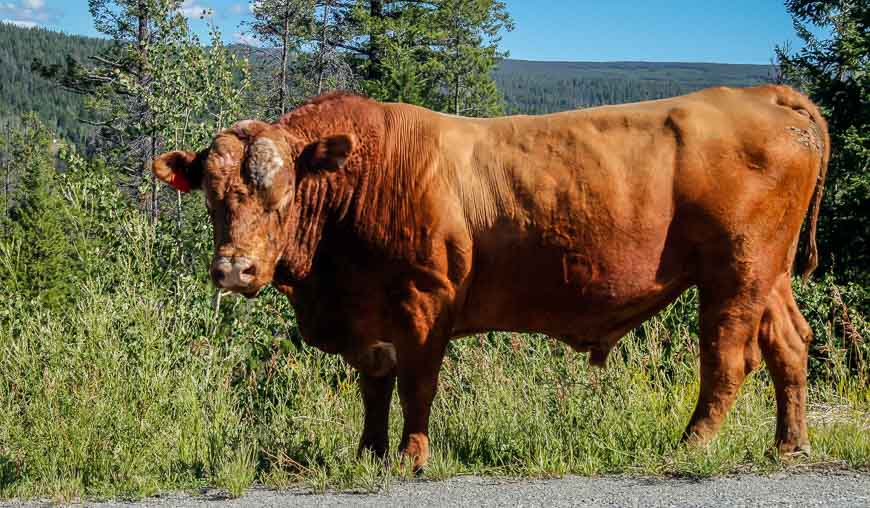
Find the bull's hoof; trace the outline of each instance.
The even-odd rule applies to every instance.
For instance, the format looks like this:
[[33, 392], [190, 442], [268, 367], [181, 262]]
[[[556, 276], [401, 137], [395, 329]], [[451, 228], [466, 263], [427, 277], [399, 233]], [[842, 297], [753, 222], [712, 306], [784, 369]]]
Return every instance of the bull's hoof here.
[[681, 437], [680, 442], [688, 448], [702, 448], [707, 446], [712, 440], [712, 433], [705, 432], [687, 428]]
[[413, 474], [419, 477], [423, 474], [429, 458], [429, 453], [428, 438], [417, 435], [412, 435], [408, 441], [401, 454], [402, 457], [401, 462], [404, 466], [407, 464], [411, 466]]
[[403, 467], [409, 467], [414, 476], [419, 477], [423, 476], [427, 465], [427, 461], [423, 459], [418, 455], [413, 455], [406, 452], [402, 452], [400, 464], [401, 463]]
[[800, 459], [809, 458], [811, 455], [811, 447], [809, 443], [799, 444], [790, 444], [782, 443], [777, 446], [780, 456], [784, 459]]
[[389, 449], [388, 440], [379, 438], [375, 439], [369, 439], [363, 438], [360, 442], [357, 452], [357, 456], [360, 458], [367, 454], [371, 454], [375, 458], [384, 462], [387, 460]]

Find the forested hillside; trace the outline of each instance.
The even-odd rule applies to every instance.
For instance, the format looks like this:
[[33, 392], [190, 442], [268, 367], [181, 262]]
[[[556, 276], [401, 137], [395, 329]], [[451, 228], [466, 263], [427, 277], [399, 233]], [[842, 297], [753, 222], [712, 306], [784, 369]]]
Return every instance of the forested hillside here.
[[61, 89], [56, 85], [40, 78], [31, 71], [32, 62], [37, 59], [47, 64], [63, 64], [68, 54], [78, 60], [84, 60], [99, 51], [100, 47], [109, 43], [100, 39], [69, 35], [38, 28], [23, 28], [0, 22], [0, 110], [0, 125], [18, 122], [22, 114], [29, 111], [35, 111], [44, 123], [57, 133], [81, 146], [85, 145], [94, 132], [93, 128], [79, 121], [86, 114], [82, 97]]
[[536, 114], [608, 104], [614, 104], [669, 97], [686, 93], [710, 86], [745, 86], [772, 81], [774, 69], [770, 66], [697, 63], [609, 62], [543, 62], [516, 60], [504, 60], [494, 74], [498, 87], [504, 93], [509, 112]]
[[[504, 95], [508, 112], [536, 114], [585, 107], [668, 97], [715, 85], [743, 86], [769, 81], [771, 72], [770, 66], [690, 63], [592, 62], [537, 62], [505, 59], [494, 73], [496, 83]], [[5, 78], [0, 81], [0, 123], [32, 110], [53, 130], [83, 147], [95, 129], [78, 120], [86, 116], [82, 97], [60, 89], [57, 85], [35, 76], [31, 71], [32, 60], [38, 59], [47, 64], [63, 64], [68, 53], [78, 60], [86, 59], [97, 52], [107, 42], [94, 38], [67, 35], [42, 29], [28, 29], [0, 23], [0, 74]]]

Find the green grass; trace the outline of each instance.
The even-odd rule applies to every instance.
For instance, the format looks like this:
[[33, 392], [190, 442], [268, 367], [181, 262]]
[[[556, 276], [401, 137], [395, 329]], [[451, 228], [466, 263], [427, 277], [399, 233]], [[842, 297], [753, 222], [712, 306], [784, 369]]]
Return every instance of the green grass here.
[[[0, 498], [50, 497], [54, 499], [139, 497], [169, 490], [216, 486], [237, 497], [255, 482], [278, 488], [301, 483], [316, 490], [339, 489], [379, 490], [411, 474], [396, 459], [387, 467], [370, 457], [355, 457], [363, 413], [353, 371], [339, 359], [296, 344], [291, 308], [273, 291], [252, 302], [229, 298], [215, 314], [208, 285], [197, 275], [174, 274], [145, 252], [160, 250], [144, 227], [129, 227], [123, 243], [128, 243], [110, 269], [83, 284], [79, 296], [62, 309], [42, 308], [38, 303], [11, 299], [0, 319]], [[692, 293], [621, 341], [606, 370], [590, 369], [586, 358], [543, 336], [490, 334], [453, 342], [448, 353], [430, 427], [434, 456], [426, 474], [435, 480], [461, 474], [532, 476], [623, 474], [708, 476], [748, 470], [765, 472], [790, 467], [772, 452], [774, 425], [773, 387], [763, 369], [750, 376], [721, 433], [709, 447], [687, 448], [677, 444], [698, 393]], [[810, 395], [812, 456], [803, 463], [870, 468], [870, 397], [865, 364], [849, 366], [854, 359], [825, 319], [815, 319], [819, 349], [828, 353], [817, 357]], [[395, 449], [402, 424], [397, 400], [392, 411], [391, 432]], [[823, 290], [824, 283], [804, 290], [804, 300]], [[857, 325], [866, 332], [866, 323], [856, 314]]]

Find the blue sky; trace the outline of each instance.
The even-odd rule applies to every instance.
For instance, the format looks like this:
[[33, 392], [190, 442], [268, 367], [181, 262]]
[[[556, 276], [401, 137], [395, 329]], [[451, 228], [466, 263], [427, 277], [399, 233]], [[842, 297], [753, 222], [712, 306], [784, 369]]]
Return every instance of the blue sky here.
[[[594, 61], [681, 61], [767, 64], [772, 56], [775, 45], [787, 42], [798, 45], [790, 19], [781, 0], [735, 0], [725, 1], [683, 0], [505, 0], [516, 23], [515, 31], [504, 36], [503, 44], [513, 58], [541, 60]], [[37, 25], [77, 34], [96, 35], [87, 7], [87, 0], [0, 0], [0, 19], [28, 26]], [[244, 0], [185, 0], [183, 10], [191, 19], [192, 26], [201, 33], [205, 33], [205, 23], [197, 17], [204, 7], [213, 11], [212, 18], [229, 41], [241, 37], [240, 23], [248, 14], [248, 2]]]

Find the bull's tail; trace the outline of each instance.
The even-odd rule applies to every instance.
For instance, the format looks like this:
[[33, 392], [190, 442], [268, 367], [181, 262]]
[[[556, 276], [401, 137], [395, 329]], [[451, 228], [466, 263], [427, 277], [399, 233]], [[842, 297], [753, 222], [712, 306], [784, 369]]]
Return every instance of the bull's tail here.
[[819, 170], [807, 216], [808, 220], [800, 236], [801, 249], [796, 256], [796, 268], [804, 281], [808, 280], [819, 264], [819, 258], [816, 237], [819, 216], [830, 155], [831, 146], [827, 123], [817, 106], [805, 96], [789, 89], [790, 93], [788, 97], [783, 97], [779, 100], [785, 99], [788, 105], [794, 109], [802, 112], [806, 112], [817, 128], [817, 134], [824, 146], [820, 147], [822, 152]]

